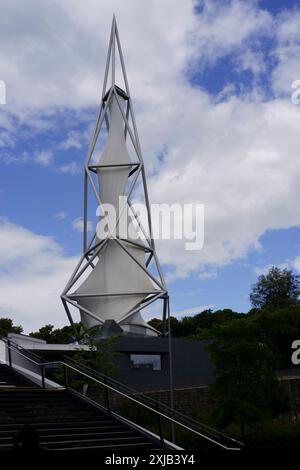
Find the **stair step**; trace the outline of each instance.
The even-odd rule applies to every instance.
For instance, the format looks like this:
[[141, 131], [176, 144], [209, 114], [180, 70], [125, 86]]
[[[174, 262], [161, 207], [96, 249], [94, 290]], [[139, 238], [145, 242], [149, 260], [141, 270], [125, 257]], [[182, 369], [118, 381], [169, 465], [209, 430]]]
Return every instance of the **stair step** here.
[[[136, 445], [136, 444], [143, 443], [149, 443], [141, 436], [137, 436], [139, 437], [120, 437], [112, 438], [90, 439], [84, 439], [80, 440], [81, 445], [82, 444], [96, 444], [96, 443], [105, 445], [105, 447], [107, 443], [112, 443], [117, 442], [118, 446], [122, 444], [128, 443]], [[70, 445], [74, 444], [74, 440], [54, 441], [41, 440], [41, 445], [43, 446], [49, 447], [53, 446], [58, 447], [63, 445], [70, 444]], [[78, 442], [75, 443], [78, 444]], [[112, 444], [107, 444], [110, 445]]]
[[[30, 392], [28, 391], [28, 387], [20, 388], [16, 389], [15, 387], [12, 391], [13, 391], [15, 395], [21, 395], [26, 396], [24, 395], [35, 396], [53, 396], [57, 395], [66, 396], [66, 394], [65, 389], [61, 388], [49, 390], [50, 389], [38, 389], [34, 386], [32, 384]], [[0, 396], [5, 395], [5, 391], [1, 392]], [[7, 394], [9, 394], [9, 391], [7, 391]]]
[[90, 417], [88, 416], [94, 417], [94, 414], [90, 410], [84, 411], [86, 410], [77, 410], [74, 406], [74, 408], [55, 407], [55, 406], [46, 407], [41, 405], [40, 406], [36, 405], [37, 406], [24, 407], [23, 409], [19, 408], [12, 408], [6, 407], [8, 408], [0, 410], [0, 417], [3, 413], [4, 416], [11, 415], [28, 416], [33, 414], [35, 415], [38, 413], [45, 415], [49, 415], [51, 416], [54, 412], [58, 415], [68, 416], [69, 414], [71, 417], [76, 416], [83, 416]]
[[109, 425], [107, 425], [101, 426], [103, 425], [92, 427], [82, 427], [82, 426], [77, 428], [71, 427], [72, 428], [66, 427], [61, 428], [63, 429], [56, 428], [52, 428], [40, 429], [39, 432], [40, 435], [50, 432], [54, 432], [57, 434], [68, 432], [74, 433], [78, 432], [78, 434], [81, 433], [95, 433], [95, 431], [112, 432], [126, 432], [121, 430], [123, 429], [126, 430], [127, 428], [117, 423]]
[[[104, 415], [104, 416], [98, 415], [94, 416], [90, 416], [84, 415], [83, 417], [78, 415], [74, 416], [69, 416], [65, 417], [64, 421], [61, 421], [61, 416], [51, 415], [53, 416], [34, 416], [36, 422], [40, 427], [46, 423], [56, 426], [60, 424], [63, 426], [67, 423], [73, 425], [77, 423], [83, 425], [81, 424], [89, 423], [93, 425], [98, 423], [109, 422], [115, 422], [108, 416]], [[5, 422], [0, 420], [0, 428], [5, 425], [14, 425], [12, 426], [27, 424], [31, 417], [25, 416], [19, 416], [19, 420], [17, 416], [13, 419], [7, 416]]]
[[72, 442], [80, 440], [82, 442], [101, 441], [105, 441], [131, 439], [137, 440], [142, 438], [137, 436], [133, 432], [129, 431], [121, 431], [123, 432], [108, 433], [102, 432], [94, 433], [72, 434], [64, 434], [40, 435], [41, 442], [62, 442], [60, 441], [67, 442]]
[[[58, 433], [42, 433], [38, 433], [41, 440], [45, 439], [50, 440], [71, 438], [76, 440], [84, 438], [91, 438], [96, 439], [106, 437], [104, 438], [115, 437], [123, 437], [130, 436], [134, 437], [137, 435], [133, 431], [127, 430], [121, 430], [115, 429], [117, 430], [98, 429], [97, 432], [86, 431], [88, 432], [83, 431], [76, 433], [71, 433], [67, 431], [62, 432]], [[16, 431], [7, 434], [7, 435], [0, 436], [0, 442], [12, 440], [16, 435], [17, 431]]]
[[[40, 422], [42, 423], [31, 423], [38, 432], [53, 430], [66, 429], [85, 429], [110, 428], [119, 427], [126, 428], [125, 426], [117, 422], [110, 420], [100, 420], [92, 422], [88, 421], [81, 421], [75, 422], [67, 422], [63, 423], [54, 421], [46, 423]], [[22, 423], [1, 424], [0, 427], [1, 432], [6, 432], [10, 430], [18, 430], [24, 425], [23, 421]]]
[[[150, 450], [154, 447], [152, 443], [143, 442], [143, 443], [124, 444], [112, 445], [90, 445], [79, 447], [72, 447], [71, 450], [84, 450], [88, 451], [89, 450], [100, 449], [119, 450], [119, 448], [133, 449], [140, 448]], [[70, 447], [63, 447], [55, 449], [57, 451], [61, 451], [70, 450]]]
[[[4, 404], [0, 399], [0, 406], [1, 408], [10, 409], [16, 409], [16, 410], [28, 408], [36, 408], [43, 407], [52, 408], [54, 407], [58, 409], [62, 408], [71, 410], [77, 408], [76, 404], [74, 403], [57, 402], [53, 401], [47, 402], [38, 402], [36, 401], [19, 403], [15, 403], [12, 401], [8, 402], [4, 402]], [[83, 404], [82, 409], [89, 409], [90, 411], [90, 407]]]
[[112, 450], [125, 449], [149, 449], [159, 446], [159, 444], [130, 426], [105, 412], [92, 406], [87, 402], [72, 394], [63, 387], [56, 389], [43, 389], [28, 381], [16, 372], [5, 366], [0, 366], [0, 450], [12, 449], [17, 434], [24, 424], [31, 424], [38, 434], [43, 448], [51, 450], [79, 450], [108, 449]]
[[[83, 435], [77, 434], [51, 435], [39, 436], [40, 438], [41, 445], [45, 445], [50, 444], [56, 445], [58, 443], [70, 443], [74, 444], [90, 442], [109, 442], [116, 441], [120, 442], [125, 440], [124, 439], [132, 440], [132, 439], [136, 440], [137, 438], [134, 434], [128, 431], [124, 431], [123, 433], [113, 433], [105, 434], [107, 433], [90, 434], [92, 435], [86, 434]], [[16, 436], [16, 433], [15, 435], [0, 438], [0, 444], [13, 444]]]

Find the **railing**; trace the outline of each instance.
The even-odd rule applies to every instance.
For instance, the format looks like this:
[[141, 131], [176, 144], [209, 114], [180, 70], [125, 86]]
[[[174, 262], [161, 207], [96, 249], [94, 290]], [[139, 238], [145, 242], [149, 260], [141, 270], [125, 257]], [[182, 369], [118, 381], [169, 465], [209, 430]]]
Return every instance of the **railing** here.
[[[225, 435], [211, 427], [199, 422], [192, 418], [187, 416], [180, 412], [175, 410], [163, 403], [153, 399], [145, 394], [130, 387], [116, 380], [90, 368], [70, 358], [64, 358], [65, 362], [70, 364], [91, 376], [102, 381], [107, 385], [106, 390], [108, 391], [110, 386], [112, 390], [116, 389], [127, 397], [131, 397], [132, 401], [138, 402], [148, 408], [150, 408], [158, 413], [161, 413], [161, 416], [168, 419], [176, 424], [178, 424], [187, 429], [192, 428], [200, 434], [203, 438], [208, 439], [210, 438], [212, 442], [218, 441], [220, 443], [226, 446], [226, 444], [230, 447], [242, 446], [242, 444], [234, 439]], [[109, 395], [108, 397], [108, 407], [110, 406]]]
[[[36, 354], [31, 353], [20, 346], [6, 339], [2, 339], [6, 345], [8, 356], [8, 365], [18, 371], [13, 359], [15, 355], [22, 358], [23, 364], [28, 364], [28, 372], [34, 370], [35, 376], [39, 370], [41, 388], [51, 388], [58, 383], [73, 392], [109, 413], [124, 420], [124, 400], [134, 405], [134, 411], [143, 410], [143, 421], [140, 427], [145, 433], [150, 432], [145, 429], [144, 414], [149, 412], [153, 420], [149, 423], [152, 428], [155, 419], [159, 438], [163, 446], [170, 447], [166, 437], [166, 431], [163, 421], [175, 425], [191, 435], [200, 438], [225, 450], [240, 450], [244, 447], [242, 443], [169, 407], [163, 403], [156, 401], [142, 393], [127, 386], [110, 377], [104, 375], [70, 358], [65, 358], [61, 361], [42, 362]], [[87, 385], [91, 390], [91, 397], [87, 397]], [[113, 411], [116, 405], [122, 413]], [[51, 381], [47, 377], [47, 372], [51, 372]], [[101, 397], [99, 393], [99, 387], [103, 392]], [[79, 392], [78, 387], [84, 390]], [[129, 420], [133, 425], [135, 423]]]
[[13, 368], [30, 379], [37, 383], [41, 383], [42, 387], [45, 388], [45, 369], [41, 360], [40, 356], [32, 352], [25, 349], [21, 346], [10, 339], [1, 337], [1, 340], [6, 346], [7, 355], [5, 359], [10, 368]]

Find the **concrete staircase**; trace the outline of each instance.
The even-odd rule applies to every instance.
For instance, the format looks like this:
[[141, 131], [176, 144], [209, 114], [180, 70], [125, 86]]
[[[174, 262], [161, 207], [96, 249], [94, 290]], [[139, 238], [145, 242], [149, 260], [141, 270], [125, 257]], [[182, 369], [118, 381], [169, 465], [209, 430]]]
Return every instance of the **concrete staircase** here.
[[41, 447], [51, 450], [81, 450], [102, 449], [107, 451], [128, 450], [132, 449], [139, 450], [161, 449], [160, 441], [154, 439], [107, 413], [98, 409], [67, 391], [63, 389], [59, 390], [43, 390], [30, 383], [4, 365], [0, 365], [0, 450], [9, 450], [13, 448], [14, 439], [20, 428], [26, 424], [32, 425], [39, 435]]
[[29, 387], [33, 388], [33, 384], [25, 379], [26, 378], [17, 373], [16, 372], [5, 365], [0, 365], [0, 391], [7, 389], [5, 388], [25, 387], [25, 388]]

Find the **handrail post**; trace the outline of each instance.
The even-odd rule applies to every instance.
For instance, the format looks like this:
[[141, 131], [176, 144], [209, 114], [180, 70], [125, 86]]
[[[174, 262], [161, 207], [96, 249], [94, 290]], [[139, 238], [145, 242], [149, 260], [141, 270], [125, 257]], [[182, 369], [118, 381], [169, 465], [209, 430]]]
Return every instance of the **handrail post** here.
[[42, 388], [45, 389], [45, 368], [43, 364], [41, 364], [41, 372], [42, 384]]
[[64, 382], [65, 388], [68, 388], [68, 378], [67, 367], [65, 363], [63, 364], [64, 370]]
[[107, 411], [110, 413], [111, 412], [110, 401], [109, 390], [107, 386], [107, 378], [105, 375], [104, 379], [105, 389], [105, 398]]
[[10, 341], [8, 338], [7, 342], [8, 354], [9, 363], [9, 367], [12, 368], [12, 357], [11, 352]]
[[[157, 412], [158, 422], [158, 426], [160, 439], [163, 446], [165, 445], [163, 433], [162, 423], [161, 421], [161, 417], [160, 413], [158, 413]], [[156, 410], [159, 412], [159, 406], [158, 401], [156, 404]]]

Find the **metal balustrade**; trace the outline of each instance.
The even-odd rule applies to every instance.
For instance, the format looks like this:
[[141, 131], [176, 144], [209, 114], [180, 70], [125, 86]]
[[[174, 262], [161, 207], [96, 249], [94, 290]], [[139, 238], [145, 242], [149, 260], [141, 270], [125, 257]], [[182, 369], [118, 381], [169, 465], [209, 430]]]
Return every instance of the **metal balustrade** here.
[[[164, 420], [183, 429], [191, 435], [205, 440], [221, 449], [239, 451], [243, 449], [243, 444], [236, 440], [173, 409], [167, 405], [151, 398], [142, 393], [127, 386], [112, 378], [107, 376], [84, 365], [73, 359], [64, 357], [63, 361], [53, 361], [43, 362], [37, 355], [26, 350], [19, 345], [5, 338], [0, 338], [6, 347], [6, 363], [13, 369], [20, 372], [19, 364], [22, 363], [22, 368], [28, 371], [28, 374], [34, 374], [35, 378], [39, 377], [40, 386], [43, 388], [50, 388], [62, 386], [98, 407], [104, 408], [106, 412], [125, 420], [124, 416], [120, 415], [112, 410], [112, 396], [128, 400], [135, 407], [151, 413], [156, 419], [158, 435], [162, 444], [168, 447], [173, 445], [166, 438], [164, 428], [162, 421]], [[94, 398], [88, 398], [83, 391], [81, 393], [72, 386], [72, 373], [74, 379], [74, 375], [82, 381], [90, 381], [93, 385], [103, 388], [104, 392], [104, 399], [101, 404]], [[57, 373], [55, 378], [62, 383], [56, 382], [53, 375], [49, 381], [46, 372], [50, 367], [52, 371], [59, 369], [61, 373], [61, 378], [57, 379]], [[147, 432], [143, 424], [142, 430]], [[22, 361], [15, 360], [18, 356]]]

